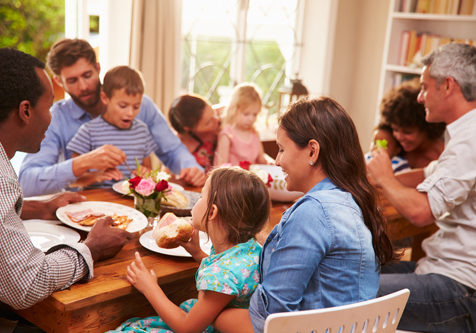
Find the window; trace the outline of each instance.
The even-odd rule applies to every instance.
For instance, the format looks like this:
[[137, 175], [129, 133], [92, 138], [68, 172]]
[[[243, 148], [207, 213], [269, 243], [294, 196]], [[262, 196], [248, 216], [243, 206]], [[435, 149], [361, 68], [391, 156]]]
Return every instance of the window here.
[[260, 87], [264, 106], [272, 113], [276, 112], [278, 103], [278, 91], [288, 80], [293, 78], [299, 67], [298, 59], [301, 46], [301, 30], [295, 22], [302, 22], [303, 8], [303, 0], [237, 0], [233, 1], [211, 0], [183, 0], [182, 11], [182, 73], [181, 88], [185, 91], [200, 94], [213, 103], [226, 102], [234, 85], [246, 81], [255, 83]]

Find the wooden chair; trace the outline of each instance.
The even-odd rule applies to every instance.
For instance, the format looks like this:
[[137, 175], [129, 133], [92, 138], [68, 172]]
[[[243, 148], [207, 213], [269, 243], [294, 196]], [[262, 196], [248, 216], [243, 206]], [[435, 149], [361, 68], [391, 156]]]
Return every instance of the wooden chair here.
[[362, 302], [329, 308], [293, 312], [277, 313], [269, 315], [265, 322], [264, 333], [290, 333], [294, 332], [305, 333], [330, 333], [395, 332], [401, 317], [410, 293], [409, 289], [403, 289], [388, 295]]

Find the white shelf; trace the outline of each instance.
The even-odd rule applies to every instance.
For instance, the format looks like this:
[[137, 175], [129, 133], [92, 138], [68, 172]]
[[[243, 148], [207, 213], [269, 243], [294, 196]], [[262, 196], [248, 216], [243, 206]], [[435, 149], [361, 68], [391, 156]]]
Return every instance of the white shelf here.
[[442, 21], [455, 21], [472, 22], [476, 22], [476, 15], [452, 15], [432, 14], [412, 13], [394, 12], [391, 14], [393, 19], [406, 20], [414, 20], [431, 21], [435, 20]]
[[393, 65], [387, 64], [385, 68], [387, 70], [386, 71], [390, 72], [406, 74], [413, 74], [417, 75], [421, 74], [421, 68], [415, 68], [404, 66], [397, 65]]

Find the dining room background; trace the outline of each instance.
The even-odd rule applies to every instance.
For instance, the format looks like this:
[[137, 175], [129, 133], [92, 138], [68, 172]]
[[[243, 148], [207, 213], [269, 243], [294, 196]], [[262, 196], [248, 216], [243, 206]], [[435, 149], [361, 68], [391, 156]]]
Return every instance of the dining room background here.
[[[146, 84], [146, 92], [156, 103], [162, 111], [166, 113], [173, 98], [184, 92], [193, 92], [203, 95], [213, 103], [226, 103], [231, 89], [237, 82], [254, 81], [261, 89], [265, 106], [260, 123], [262, 136], [272, 136], [275, 130], [280, 92], [289, 90], [292, 80], [299, 78], [312, 97], [324, 95], [337, 99], [351, 115], [357, 127], [363, 150], [368, 148], [378, 106], [377, 98], [387, 18], [390, 0], [205, 0], [64, 0], [64, 36], [84, 38], [97, 48], [102, 75], [111, 67], [121, 64], [128, 64], [142, 71]], [[22, 157], [17, 155], [13, 163], [19, 166]]]

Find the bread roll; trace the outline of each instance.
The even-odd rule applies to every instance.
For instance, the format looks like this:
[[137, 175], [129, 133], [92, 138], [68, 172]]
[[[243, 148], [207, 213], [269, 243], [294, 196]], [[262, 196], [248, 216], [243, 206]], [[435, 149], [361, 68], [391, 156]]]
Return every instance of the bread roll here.
[[153, 237], [159, 247], [166, 248], [174, 248], [179, 246], [179, 242], [185, 242], [189, 240], [193, 232], [193, 228], [191, 223], [181, 218], [179, 218], [172, 213], [167, 212], [160, 220], [154, 229], [153, 233]]
[[173, 189], [165, 194], [165, 200], [163, 201], [163, 205], [165, 205], [177, 208], [183, 209], [188, 207], [189, 201], [188, 203], [188, 199], [182, 192]]

